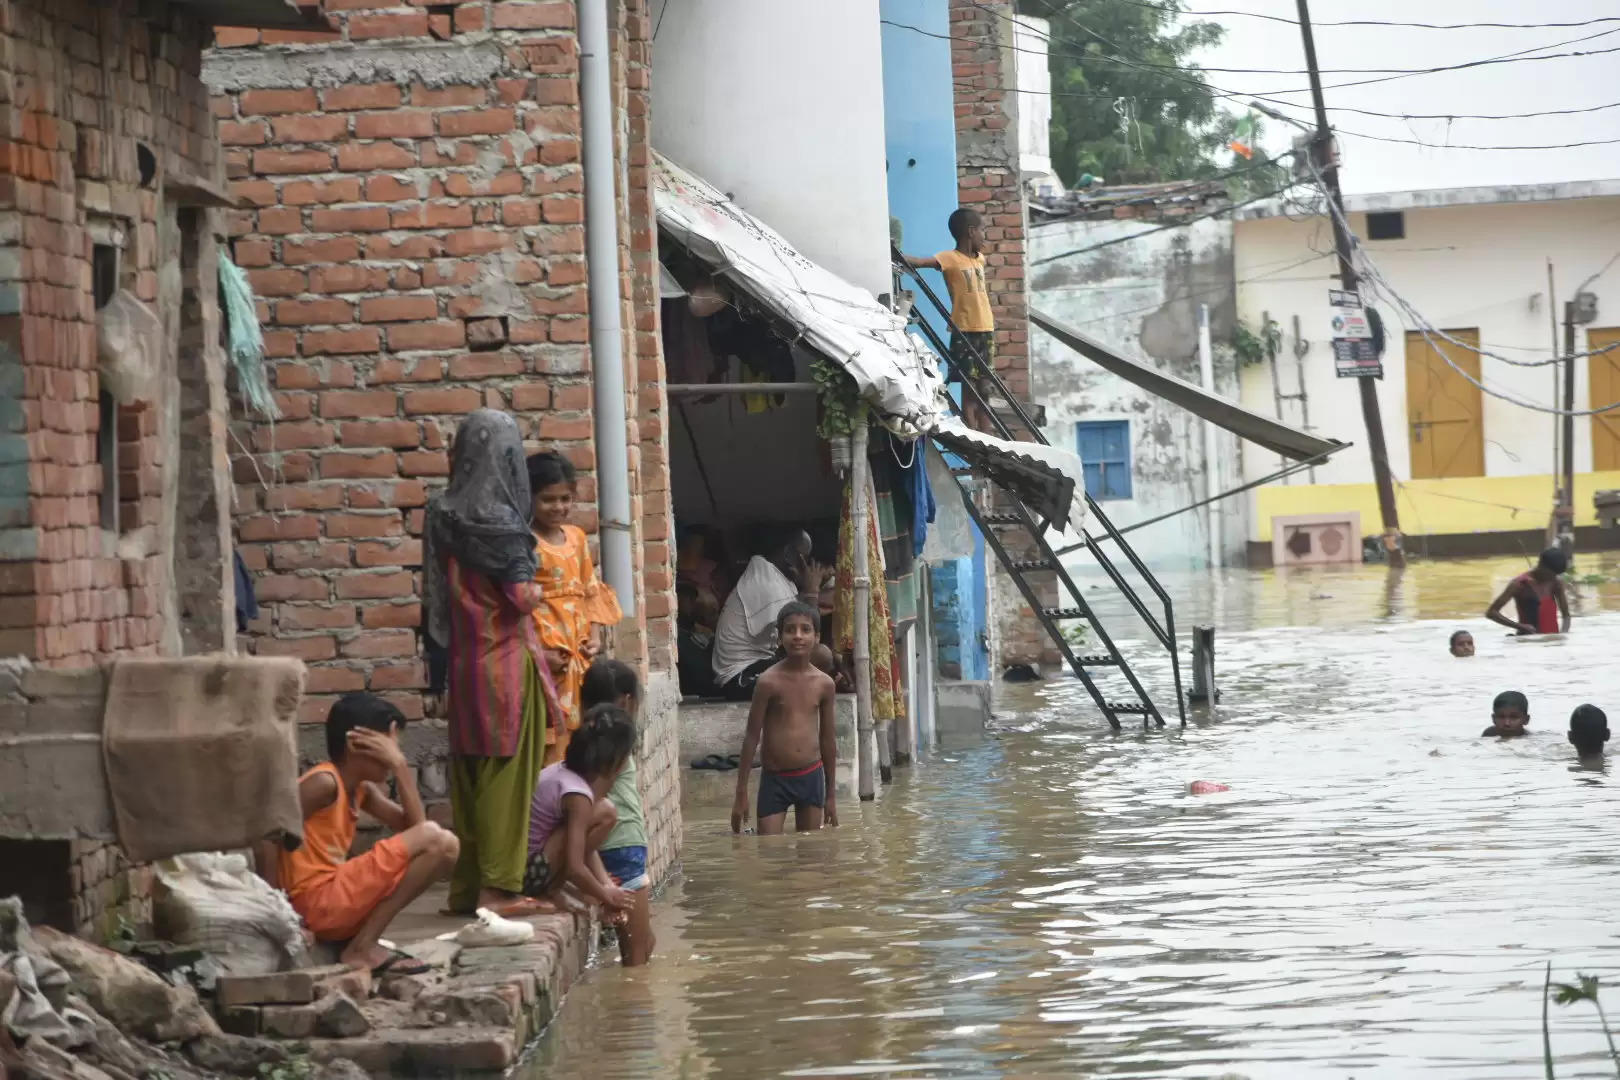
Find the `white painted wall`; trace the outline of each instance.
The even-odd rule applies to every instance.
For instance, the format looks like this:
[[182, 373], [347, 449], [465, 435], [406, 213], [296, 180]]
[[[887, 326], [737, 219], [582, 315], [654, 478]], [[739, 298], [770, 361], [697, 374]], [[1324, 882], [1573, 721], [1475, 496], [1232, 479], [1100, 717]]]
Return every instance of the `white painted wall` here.
[[[1071, 258], [1040, 264], [1040, 259], [1148, 230], [1153, 223], [1139, 220], [1072, 220], [1039, 224], [1030, 230], [1030, 307], [1047, 312], [1129, 357], [1198, 383], [1197, 304], [1209, 303], [1217, 345], [1230, 339], [1233, 307], [1230, 224], [1210, 219]], [[1032, 396], [1047, 412], [1046, 436], [1053, 444], [1075, 449], [1078, 420], [1129, 420], [1132, 457], [1132, 499], [1101, 502], [1104, 513], [1120, 528], [1188, 505], [1206, 496], [1202, 420], [1093, 364], [1037, 329], [1031, 329]], [[1207, 515], [1198, 509], [1129, 534], [1128, 541], [1154, 570], [1208, 566]], [[1246, 501], [1238, 497], [1221, 503], [1222, 550], [1228, 565], [1240, 565], [1246, 532]], [[1217, 491], [1237, 484], [1239, 450], [1235, 437], [1218, 432]], [[1229, 350], [1216, 348], [1217, 391], [1235, 397], [1238, 384]]]
[[1017, 15], [1013, 33], [1016, 85], [1021, 96], [1018, 105], [1020, 167], [1026, 182], [1036, 181], [1053, 173], [1050, 155], [1050, 127], [1052, 116], [1051, 84], [1048, 54], [1050, 20], [1030, 15]]
[[[1405, 210], [1405, 239], [1365, 242], [1365, 251], [1398, 291], [1439, 330], [1478, 328], [1483, 347], [1517, 359], [1544, 359], [1552, 354], [1552, 333], [1547, 299], [1549, 258], [1555, 266], [1557, 316], [1577, 285], [1620, 252], [1620, 195], [1541, 202], [1419, 207]], [[1264, 311], [1284, 327], [1282, 384], [1294, 390], [1292, 316], [1298, 314], [1310, 347], [1304, 358], [1312, 428], [1319, 434], [1356, 443], [1315, 471], [1319, 483], [1367, 483], [1373, 479], [1356, 385], [1335, 377], [1329, 342], [1327, 290], [1336, 286], [1336, 262], [1328, 256], [1293, 265], [1333, 246], [1326, 220], [1273, 218], [1234, 223], [1234, 251], [1239, 316], [1257, 329]], [[1486, 395], [1484, 402], [1486, 476], [1538, 475], [1554, 472], [1553, 439], [1555, 418]], [[1390, 302], [1374, 300], [1390, 332], [1379, 394], [1392, 471], [1398, 480], [1411, 477], [1404, 348], [1406, 327]], [[1516, 368], [1486, 357], [1481, 362], [1484, 383], [1537, 403], [1554, 405], [1552, 368]], [[1242, 372], [1242, 404], [1265, 415], [1275, 415], [1271, 376], [1263, 364]], [[1600, 298], [1595, 328], [1620, 325], [1620, 266], [1587, 287]], [[1579, 417], [1575, 425], [1575, 466], [1578, 473], [1591, 470], [1591, 420]], [[1255, 479], [1276, 466], [1274, 456], [1251, 454], [1245, 456], [1245, 479]], [[1576, 363], [1576, 405], [1588, 407], [1588, 365], [1584, 359]], [[1365, 238], [1365, 214], [1351, 213], [1352, 231]], [[1585, 350], [1585, 334], [1577, 328], [1577, 350]], [[1283, 419], [1298, 424], [1298, 413], [1288, 408]]]
[[891, 292], [879, 0], [654, 0], [653, 11], [652, 142], [659, 151], [729, 194], [736, 202], [782, 234], [807, 257], [877, 295]]

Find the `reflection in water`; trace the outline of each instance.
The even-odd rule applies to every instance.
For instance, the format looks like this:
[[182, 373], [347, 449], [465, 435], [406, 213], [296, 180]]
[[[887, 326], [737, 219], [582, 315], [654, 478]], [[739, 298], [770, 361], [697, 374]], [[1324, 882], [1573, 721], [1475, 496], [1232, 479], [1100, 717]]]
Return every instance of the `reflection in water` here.
[[[1073, 680], [1052, 680], [999, 702], [999, 730], [981, 746], [916, 763], [874, 804], [844, 807], [845, 828], [802, 837], [733, 839], [719, 811], [694, 810], [687, 825], [684, 880], [658, 903], [660, 957], [640, 972], [604, 965], [576, 985], [524, 1077], [1190, 1077], [1309, 1078], [1454, 1076], [1468, 1080], [1541, 1076], [1540, 985], [1548, 958], [1561, 978], [1578, 969], [1620, 979], [1611, 879], [1620, 855], [1620, 798], [1605, 769], [1580, 766], [1563, 736], [1569, 710], [1591, 700], [1620, 718], [1620, 671], [1612, 662], [1620, 615], [1597, 613], [1605, 597], [1588, 587], [1570, 638], [1518, 642], [1483, 626], [1477, 614], [1517, 564], [1499, 560], [1414, 567], [1387, 601], [1382, 567], [1296, 575], [1227, 573], [1181, 623], [1217, 622], [1223, 704], [1182, 732], [1109, 734]], [[1592, 1012], [1553, 1010], [1560, 1078], [1612, 1075]], [[1530, 696], [1533, 736], [1510, 742], [1478, 738], [1496, 692], [1509, 687]], [[1468, 615], [1480, 653], [1469, 661], [1447, 656], [1447, 633]], [[1195, 778], [1230, 784], [1231, 793], [1196, 798], [1185, 793]]]

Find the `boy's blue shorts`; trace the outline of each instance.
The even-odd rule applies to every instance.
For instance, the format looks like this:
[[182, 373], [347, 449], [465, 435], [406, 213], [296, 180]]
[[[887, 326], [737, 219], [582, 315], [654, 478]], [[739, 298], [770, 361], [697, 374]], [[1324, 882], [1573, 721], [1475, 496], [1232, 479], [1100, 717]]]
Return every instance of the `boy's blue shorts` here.
[[599, 851], [605, 870], [623, 887], [635, 892], [645, 887], [647, 852], [647, 848], [643, 844], [603, 850]]

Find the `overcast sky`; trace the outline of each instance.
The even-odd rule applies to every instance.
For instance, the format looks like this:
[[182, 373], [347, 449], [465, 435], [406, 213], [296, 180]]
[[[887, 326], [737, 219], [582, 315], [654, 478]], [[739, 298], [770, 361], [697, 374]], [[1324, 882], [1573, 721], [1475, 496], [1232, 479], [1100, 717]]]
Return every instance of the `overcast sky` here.
[[[1468, 150], [1448, 148], [1447, 143], [1490, 146], [1565, 143], [1596, 139], [1620, 139], [1620, 107], [1578, 115], [1505, 120], [1402, 120], [1338, 111], [1350, 107], [1397, 114], [1516, 113], [1620, 103], [1620, 51], [1599, 55], [1489, 65], [1472, 69], [1411, 76], [1369, 85], [1335, 88], [1333, 84], [1379, 77], [1371, 74], [1323, 74], [1331, 121], [1341, 132], [1343, 189], [1355, 193], [1494, 184], [1520, 184], [1620, 177], [1620, 144], [1557, 150]], [[1577, 27], [1529, 29], [1428, 29], [1321, 25], [1339, 19], [1476, 23], [1490, 21], [1521, 23], [1570, 22], [1620, 15], [1620, 5], [1613, 0], [1313, 0], [1310, 7], [1321, 68], [1424, 68], [1461, 63], [1548, 45], [1545, 53], [1620, 49], [1620, 21]], [[1209, 16], [1228, 30], [1224, 44], [1195, 58], [1207, 68], [1304, 69], [1303, 52], [1298, 25], [1242, 16]], [[1309, 92], [1306, 76], [1208, 71], [1204, 78], [1217, 87], [1240, 94], [1263, 94], [1306, 107], [1280, 110], [1309, 121]], [[1191, 10], [1233, 9], [1296, 18], [1295, 0], [1185, 0]], [[1264, 151], [1273, 154], [1287, 149], [1292, 138], [1285, 126], [1268, 120]], [[1424, 141], [1426, 146], [1387, 143], [1354, 137], [1350, 132]]]

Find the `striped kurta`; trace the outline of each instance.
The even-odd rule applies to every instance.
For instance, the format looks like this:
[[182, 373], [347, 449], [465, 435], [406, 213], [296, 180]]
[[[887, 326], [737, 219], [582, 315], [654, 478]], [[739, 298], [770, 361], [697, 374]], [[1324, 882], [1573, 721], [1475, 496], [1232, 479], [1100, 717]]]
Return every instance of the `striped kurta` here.
[[451, 754], [463, 757], [511, 757], [517, 752], [523, 723], [526, 665], [531, 661], [536, 665], [547, 700], [546, 717], [551, 725], [563, 724], [565, 714], [556, 705], [556, 696], [539, 642], [532, 613], [541, 602], [541, 591], [531, 582], [498, 584], [484, 575], [463, 570], [454, 558], [449, 558], [447, 572], [450, 640], [448, 650], [448, 716]]

